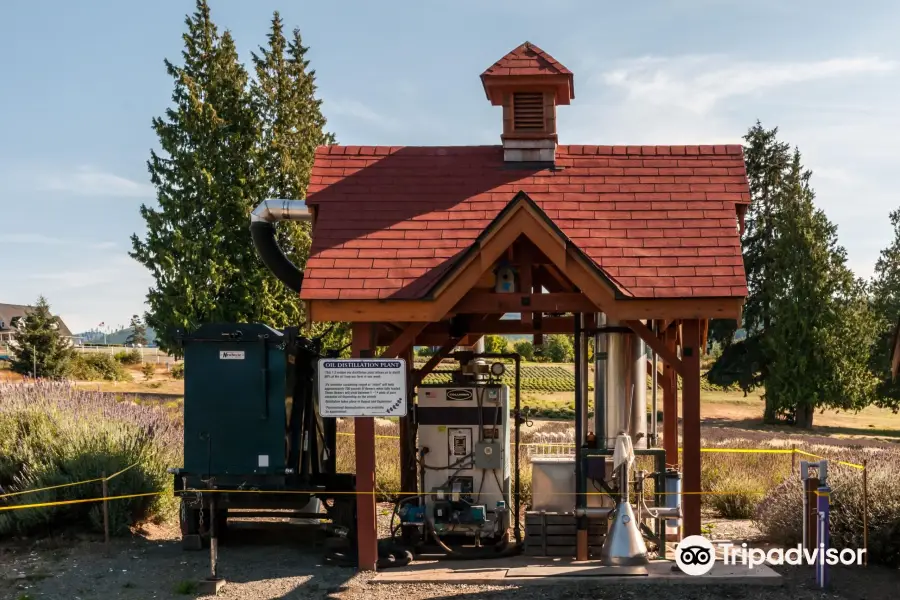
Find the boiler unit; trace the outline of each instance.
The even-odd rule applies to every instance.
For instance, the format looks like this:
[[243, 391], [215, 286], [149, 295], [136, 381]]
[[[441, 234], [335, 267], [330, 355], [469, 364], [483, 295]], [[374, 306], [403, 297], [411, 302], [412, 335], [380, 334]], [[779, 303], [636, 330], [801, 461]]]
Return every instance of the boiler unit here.
[[483, 538], [503, 536], [509, 527], [510, 485], [510, 448], [509, 389], [507, 385], [492, 383], [476, 383], [467, 385], [419, 385], [417, 411], [418, 433], [418, 454], [420, 465], [422, 491], [425, 499], [425, 517], [431, 521], [436, 534], [461, 534]]

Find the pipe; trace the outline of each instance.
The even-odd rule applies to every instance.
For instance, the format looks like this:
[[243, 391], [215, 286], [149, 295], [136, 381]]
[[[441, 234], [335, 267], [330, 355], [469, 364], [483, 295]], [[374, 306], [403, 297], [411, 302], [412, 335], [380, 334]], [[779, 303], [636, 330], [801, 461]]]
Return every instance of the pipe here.
[[[651, 410], [652, 412], [651, 423], [650, 446], [656, 447], [658, 443], [658, 358], [655, 349], [652, 353], [652, 388]], [[658, 327], [655, 321], [652, 328], [654, 335], [658, 335]]]
[[[584, 313], [576, 313], [575, 318], [574, 336], [575, 416], [575, 472], [576, 484], [575, 509], [586, 508], [586, 481], [584, 465], [584, 453], [586, 417], [586, 399], [584, 393], [584, 369], [586, 365], [586, 358], [584, 354]], [[586, 517], [578, 517], [576, 535], [576, 560], [583, 561], [588, 559], [588, 523]]]
[[251, 212], [250, 221], [250, 230], [253, 243], [258, 255], [267, 268], [287, 287], [296, 293], [300, 292], [302, 286], [304, 274], [284, 253], [279, 246], [276, 237], [276, 224], [280, 221], [296, 221], [309, 222], [312, 218], [304, 201], [297, 200], [265, 199]]
[[515, 481], [514, 485], [513, 512], [515, 521], [514, 526], [514, 533], [516, 544], [522, 544], [522, 535], [519, 514], [519, 508], [521, 495], [520, 488], [520, 482], [521, 478], [519, 456], [520, 443], [521, 407], [521, 356], [516, 352], [515, 357], [516, 372], [515, 377], [515, 402], [514, 459]]
[[581, 517], [608, 518], [613, 511], [613, 507], [603, 507], [601, 508], [590, 507], [586, 508], [580, 508], [575, 510], [575, 517]]
[[[607, 338], [605, 334], [599, 331], [594, 335], [595, 361], [594, 386], [594, 417], [595, 425], [594, 429], [597, 442], [597, 449], [607, 449], [606, 422], [606, 404], [607, 400], [606, 391], [607, 345]], [[598, 330], [606, 326], [606, 315], [602, 313], [596, 313]]]
[[625, 417], [629, 424], [628, 432], [633, 442], [634, 448], [649, 448], [647, 436], [648, 431], [647, 420], [647, 396], [646, 392], [647, 360], [644, 341], [636, 333], [630, 335], [631, 354], [629, 364], [631, 375], [630, 379], [632, 384], [628, 392], [630, 396], [629, 403], [631, 414]]

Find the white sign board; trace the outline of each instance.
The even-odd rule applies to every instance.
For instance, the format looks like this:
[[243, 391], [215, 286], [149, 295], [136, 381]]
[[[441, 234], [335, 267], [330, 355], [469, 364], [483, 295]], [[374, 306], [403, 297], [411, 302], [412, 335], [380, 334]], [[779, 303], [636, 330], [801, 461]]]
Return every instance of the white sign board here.
[[245, 351], [220, 351], [219, 354], [221, 360], [245, 360]]
[[320, 412], [323, 417], [376, 417], [405, 416], [407, 412], [407, 381], [406, 362], [402, 359], [320, 359], [318, 373], [318, 399]]

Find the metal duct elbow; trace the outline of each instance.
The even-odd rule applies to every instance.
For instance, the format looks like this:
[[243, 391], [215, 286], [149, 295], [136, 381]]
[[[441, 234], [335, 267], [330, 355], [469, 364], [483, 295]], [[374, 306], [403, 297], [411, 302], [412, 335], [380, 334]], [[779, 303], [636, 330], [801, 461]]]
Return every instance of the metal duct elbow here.
[[312, 219], [304, 200], [265, 199], [251, 212], [250, 221], [250, 230], [253, 243], [258, 255], [266, 266], [283, 284], [296, 293], [301, 291], [304, 274], [284, 253], [278, 244], [276, 236], [276, 224], [280, 221], [301, 221], [308, 222]]

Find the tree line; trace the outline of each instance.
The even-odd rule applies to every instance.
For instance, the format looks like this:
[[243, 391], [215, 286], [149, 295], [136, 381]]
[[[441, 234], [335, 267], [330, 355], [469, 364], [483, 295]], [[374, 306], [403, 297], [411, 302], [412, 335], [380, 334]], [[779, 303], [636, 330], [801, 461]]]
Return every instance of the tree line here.
[[[155, 328], [161, 348], [177, 353], [172, 332], [177, 328], [189, 329], [210, 321], [255, 321], [281, 327], [303, 323], [303, 308], [297, 297], [274, 278], [255, 255], [248, 228], [248, 214], [263, 198], [304, 198], [316, 146], [335, 143], [335, 136], [327, 131], [315, 80], [299, 30], [288, 35], [277, 11], [272, 18], [266, 45], [253, 52], [249, 69], [240, 62], [231, 33], [216, 28], [206, 0], [197, 0], [195, 12], [187, 17], [181, 64], [164, 61], [173, 83], [172, 106], [151, 122], [161, 147], [148, 160], [150, 178], [157, 191], [157, 207], [141, 206], [147, 235], [133, 235], [131, 256], [147, 267], [156, 282], [148, 294], [147, 324]], [[800, 151], [778, 137], [778, 128], [768, 129], [758, 122], [743, 137], [751, 197], [742, 240], [749, 295], [741, 322], [712, 321], [709, 338], [723, 350], [706, 376], [718, 385], [737, 384], [747, 392], [764, 389], [765, 420], [810, 427], [816, 409], [856, 410], [872, 404], [899, 409], [900, 388], [889, 376], [890, 336], [900, 311], [900, 210], [891, 214], [895, 240], [880, 254], [874, 278], [866, 282], [851, 272], [835, 226], [816, 205], [810, 171], [804, 167]], [[308, 224], [284, 223], [279, 228], [280, 243], [290, 258], [302, 268], [309, 251], [310, 233]], [[336, 347], [345, 346], [349, 330], [344, 323], [330, 334]], [[747, 336], [735, 339], [737, 329]]]

